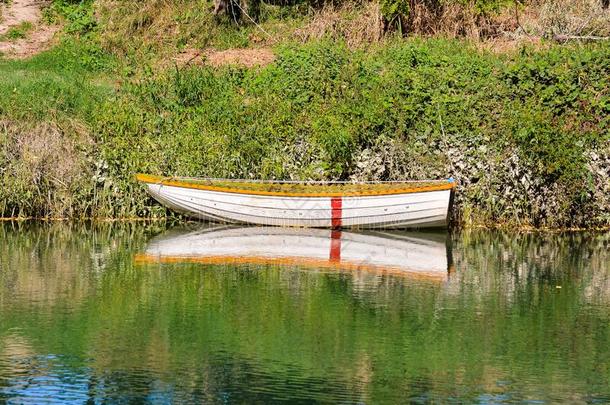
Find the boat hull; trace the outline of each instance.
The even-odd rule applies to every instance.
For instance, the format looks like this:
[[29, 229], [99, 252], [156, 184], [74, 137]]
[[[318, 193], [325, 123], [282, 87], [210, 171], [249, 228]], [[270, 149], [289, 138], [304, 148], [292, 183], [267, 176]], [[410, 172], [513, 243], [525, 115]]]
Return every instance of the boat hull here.
[[191, 217], [220, 223], [322, 228], [385, 228], [425, 228], [446, 226], [451, 195], [451, 189], [432, 191], [382, 195], [317, 197], [260, 195], [224, 192], [161, 184], [147, 183], [146, 187], [151, 196], [167, 207]]

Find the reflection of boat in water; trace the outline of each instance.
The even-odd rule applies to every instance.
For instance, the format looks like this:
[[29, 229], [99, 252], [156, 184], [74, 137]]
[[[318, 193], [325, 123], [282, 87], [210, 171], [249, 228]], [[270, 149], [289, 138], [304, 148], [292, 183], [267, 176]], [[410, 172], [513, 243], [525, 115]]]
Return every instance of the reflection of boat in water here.
[[447, 279], [449, 264], [445, 235], [434, 234], [397, 232], [372, 232], [364, 233], [346, 232], [317, 229], [246, 227], [240, 228], [224, 227], [222, 228], [207, 228], [195, 231], [172, 231], [150, 241], [144, 254], [137, 255], [136, 261], [140, 263], [194, 263], [217, 264], [270, 264], [296, 266], [304, 266], [314, 268], [353, 271], [369, 271], [398, 274], [440, 280]]

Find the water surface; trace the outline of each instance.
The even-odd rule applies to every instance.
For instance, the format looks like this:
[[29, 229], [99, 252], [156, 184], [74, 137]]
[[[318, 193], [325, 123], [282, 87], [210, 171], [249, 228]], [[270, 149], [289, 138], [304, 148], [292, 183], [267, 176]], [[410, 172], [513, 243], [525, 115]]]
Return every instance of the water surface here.
[[[195, 241], [187, 259], [161, 260], [160, 246], [199, 229], [166, 230], [158, 225], [82, 226], [27, 224], [0, 225], [0, 402], [128, 402], [337, 402], [342, 403], [471, 402], [486, 403], [543, 402], [610, 403], [610, 234], [535, 235], [477, 231], [451, 235], [435, 234], [374, 235], [376, 247], [359, 246], [350, 253], [347, 234], [342, 234], [337, 258], [337, 235], [298, 235], [299, 246], [294, 246], [294, 237], [281, 236], [288, 259], [265, 260], [265, 250], [254, 247], [257, 260], [241, 260], [248, 243], [240, 243], [229, 256], [240, 260], [201, 260], [200, 241]], [[390, 258], [393, 246], [408, 250], [402, 263], [419, 261], [427, 276], [403, 273], [381, 261], [380, 251]], [[427, 247], [424, 262], [406, 243]], [[358, 251], [376, 252], [355, 260]], [[322, 248], [329, 252], [309, 261]], [[343, 266], [350, 258], [357, 261], [355, 266]], [[159, 260], [141, 260], [152, 253]]]

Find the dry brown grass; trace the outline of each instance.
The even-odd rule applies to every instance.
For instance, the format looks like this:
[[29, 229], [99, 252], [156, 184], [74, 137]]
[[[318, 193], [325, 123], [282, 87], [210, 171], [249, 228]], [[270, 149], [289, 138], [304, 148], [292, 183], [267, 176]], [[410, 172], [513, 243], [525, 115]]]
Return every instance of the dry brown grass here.
[[360, 7], [347, 3], [339, 7], [331, 6], [324, 7], [320, 11], [316, 13], [311, 21], [303, 27], [296, 30], [295, 36], [303, 42], [325, 38], [345, 41], [347, 45], [353, 48], [372, 43], [380, 42], [384, 35], [384, 23], [380, 8], [379, 3], [375, 2], [369, 2]]
[[500, 38], [518, 40], [525, 38], [531, 42], [532, 37], [540, 37], [553, 38], [559, 36], [610, 36], [610, 7], [604, 7], [604, 0], [531, 0], [524, 5], [515, 3], [514, 7], [510, 6], [497, 13], [478, 13], [472, 3], [461, 4], [447, 3], [437, 7], [430, 7], [419, 1], [413, 2], [410, 15], [404, 23], [407, 33], [421, 35], [437, 35], [456, 38], [464, 37], [480, 41], [494, 41]]
[[601, 0], [563, 0], [559, 1], [547, 0], [541, 0], [531, 8], [538, 11], [537, 19], [530, 21], [532, 30], [537, 32], [540, 35], [544, 35], [549, 37], [562, 35], [577, 36], [600, 35], [605, 36], [610, 35], [610, 8], [604, 8]]
[[420, 1], [414, 1], [411, 5], [411, 12], [398, 22], [393, 23], [404, 35], [439, 36], [451, 38], [467, 38], [480, 41], [500, 37], [504, 32], [513, 30], [518, 27], [510, 8], [505, 9], [499, 13], [484, 14], [478, 11], [472, 2], [461, 4], [453, 2], [440, 2], [436, 6]]
[[[90, 171], [84, 150], [88, 149], [92, 143], [85, 130], [76, 123], [71, 123], [69, 131], [50, 123], [41, 123], [33, 127], [8, 121], [0, 121], [0, 138], [5, 141], [0, 153], [0, 182], [3, 188], [0, 194], [5, 203], [22, 204], [27, 200], [29, 204], [40, 205], [46, 208], [46, 215], [56, 217], [69, 216], [75, 194], [80, 193], [79, 187], [90, 179]], [[7, 207], [0, 207], [4, 212]], [[13, 213], [13, 217], [20, 213]]]
[[523, 35], [518, 37], [510, 36], [504, 36], [496, 38], [491, 38], [484, 41], [480, 41], [474, 44], [478, 49], [496, 54], [508, 54], [517, 52], [525, 47], [538, 50], [547, 49], [551, 46], [551, 43], [543, 41], [542, 38], [534, 36], [527, 36]]
[[512, 52], [525, 45], [544, 48], [543, 38], [551, 39], [566, 36], [610, 36], [610, 9], [603, 6], [602, 0], [535, 0], [522, 6], [509, 7], [497, 14], [485, 15], [478, 15], [471, 6], [451, 5], [435, 10], [427, 9], [418, 2], [409, 20], [409, 32], [420, 35], [441, 36], [455, 38], [467, 38], [475, 40], [480, 48], [489, 50], [496, 53]]
[[[102, 25], [102, 42], [108, 49], [120, 53], [151, 51], [162, 59], [164, 67], [174, 60], [179, 65], [186, 63], [203, 63], [206, 59], [211, 65], [238, 64], [248, 66], [266, 64], [273, 58], [266, 54], [260, 62], [257, 55], [245, 55], [242, 48], [271, 46], [296, 39], [302, 42], [327, 38], [336, 41], [343, 41], [351, 48], [359, 48], [379, 42], [397, 29], [405, 36], [435, 36], [470, 39], [480, 47], [498, 53], [520, 49], [522, 45], [544, 46], [540, 38], [552, 38], [558, 35], [610, 35], [610, 9], [602, 7], [602, 0], [531, 0], [523, 4], [510, 5], [497, 13], [480, 13], [471, 2], [458, 3], [438, 1], [434, 7], [430, 2], [412, 1], [410, 14], [398, 23], [384, 20], [378, 1], [339, 2], [322, 7], [310, 17], [304, 16], [299, 20], [270, 19], [260, 23], [264, 28], [259, 29], [252, 24], [245, 23], [245, 29], [251, 31], [245, 40], [236, 33], [239, 29], [212, 17], [211, 2], [180, 0], [154, 0], [143, 2], [129, 2], [114, 0], [101, 0], [97, 3], [97, 13]], [[225, 54], [206, 49], [222, 49], [240, 47]], [[277, 11], [279, 6], [265, 5]]]
[[[483, 15], [477, 12], [472, 4], [448, 4], [435, 8], [431, 8], [420, 2], [414, 2], [412, 10], [407, 19], [403, 21], [401, 27], [403, 35], [439, 36], [451, 38], [468, 38], [482, 42], [503, 37], [504, 33], [516, 31], [518, 26], [513, 9], [507, 9], [497, 15]], [[382, 15], [378, 2], [373, 1], [358, 5], [354, 3], [344, 4], [338, 7], [330, 6], [325, 7], [316, 13], [311, 21], [303, 27], [296, 30], [295, 36], [303, 42], [325, 38], [344, 41], [352, 48], [378, 42], [396, 28], [387, 22]]]
[[196, 1], [187, 6], [184, 1], [153, 0], [144, 2], [108, 0], [96, 2], [96, 15], [104, 28], [101, 37], [102, 41], [106, 48], [114, 52], [121, 53], [127, 52], [130, 45], [138, 47], [154, 47], [161, 51], [165, 47], [173, 46], [177, 38], [182, 35], [181, 30], [185, 28], [184, 24], [180, 24], [176, 17], [177, 11], [196, 8]]

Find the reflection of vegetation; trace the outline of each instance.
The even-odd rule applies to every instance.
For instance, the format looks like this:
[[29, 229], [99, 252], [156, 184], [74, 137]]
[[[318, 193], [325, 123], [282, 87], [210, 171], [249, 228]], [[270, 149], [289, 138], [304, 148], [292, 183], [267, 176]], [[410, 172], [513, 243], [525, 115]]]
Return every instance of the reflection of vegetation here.
[[[607, 348], [610, 344], [608, 299], [610, 273], [607, 235], [546, 236], [469, 233], [454, 237], [453, 255], [458, 271], [445, 287], [382, 276], [359, 281], [346, 274], [325, 274], [291, 268], [178, 265], [133, 266], [132, 255], [143, 248], [147, 237], [157, 230], [136, 226], [81, 228], [4, 226], [0, 232], [0, 360], [15, 358], [5, 348], [17, 340], [28, 350], [22, 356], [60, 354], [63, 366], [88, 376], [90, 395], [165, 395], [177, 399], [259, 398], [269, 400], [269, 391], [280, 397], [298, 384], [302, 398], [378, 402], [383, 400], [397, 402], [415, 398], [457, 398], [471, 401], [483, 394], [504, 394], [513, 399], [559, 398], [601, 398], [610, 394], [610, 359]], [[0, 365], [0, 399], [5, 389], [7, 369]]]

